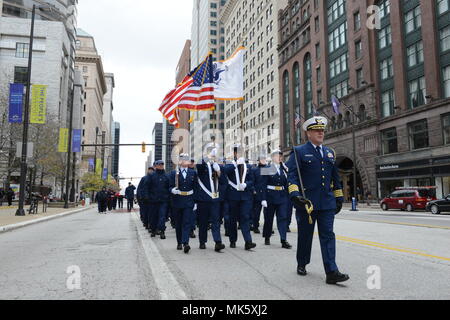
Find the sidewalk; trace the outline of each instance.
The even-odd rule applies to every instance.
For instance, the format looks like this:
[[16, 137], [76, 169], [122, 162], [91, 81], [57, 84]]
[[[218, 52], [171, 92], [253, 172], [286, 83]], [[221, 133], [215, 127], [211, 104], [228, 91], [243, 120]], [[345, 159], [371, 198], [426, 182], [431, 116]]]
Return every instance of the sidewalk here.
[[59, 208], [47, 208], [47, 213], [42, 213], [42, 204], [41, 204], [37, 215], [29, 215], [28, 212], [29, 206], [25, 207], [26, 216], [17, 216], [15, 215], [18, 208], [17, 206], [10, 207], [4, 206], [0, 207], [0, 233], [36, 223], [49, 220], [55, 218], [90, 209], [95, 207], [95, 205], [88, 206], [84, 207], [80, 205], [79, 207], [67, 209]]

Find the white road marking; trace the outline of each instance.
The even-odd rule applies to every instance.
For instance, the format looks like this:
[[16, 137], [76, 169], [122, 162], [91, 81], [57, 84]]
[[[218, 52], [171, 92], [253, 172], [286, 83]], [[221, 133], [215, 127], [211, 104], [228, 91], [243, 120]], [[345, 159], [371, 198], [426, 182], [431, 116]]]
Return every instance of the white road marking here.
[[156, 284], [162, 300], [187, 300], [187, 296], [170, 270], [152, 239], [148, 239], [148, 237], [144, 237], [145, 233], [137, 213], [133, 211], [132, 217], [137, 227], [138, 235], [141, 243], [144, 249], [145, 254], [151, 269]]

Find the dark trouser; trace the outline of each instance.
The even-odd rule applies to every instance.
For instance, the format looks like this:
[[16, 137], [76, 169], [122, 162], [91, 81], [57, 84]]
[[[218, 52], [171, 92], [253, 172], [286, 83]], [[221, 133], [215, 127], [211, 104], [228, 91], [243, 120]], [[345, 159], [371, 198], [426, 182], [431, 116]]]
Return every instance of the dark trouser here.
[[225, 200], [221, 202], [221, 217], [222, 219], [223, 217], [225, 233], [229, 231], [230, 224], [229, 209], [229, 202]]
[[260, 222], [261, 212], [262, 208], [261, 201], [256, 201], [256, 199], [253, 203], [252, 218], [252, 225], [254, 229], [260, 227]]
[[292, 221], [293, 211], [294, 206], [293, 205], [291, 201], [289, 199], [287, 206], [287, 227], [290, 227]]
[[268, 204], [268, 208], [264, 208], [264, 219], [265, 219], [263, 231], [263, 238], [270, 238], [272, 235], [273, 225], [275, 213], [277, 218], [277, 225], [280, 236], [281, 241], [286, 241], [287, 237], [286, 235], [287, 231], [287, 200], [281, 204]]
[[207, 244], [208, 225], [211, 220], [211, 229], [213, 238], [216, 243], [222, 242], [220, 231], [220, 202], [198, 202], [198, 206], [197, 211], [199, 223], [199, 240], [201, 244]]
[[113, 201], [112, 206], [113, 210], [116, 210], [117, 206], [117, 198], [114, 198]]
[[134, 208], [133, 207], [134, 198], [130, 198], [132, 199], [127, 199], [127, 210], [130, 211]]
[[166, 202], [161, 202], [157, 203], [153, 203], [149, 205], [149, 211], [148, 216], [149, 226], [152, 231], [156, 232], [156, 230], [163, 231], [167, 230], [166, 229], [166, 217], [168, 209], [168, 203]]
[[333, 229], [335, 214], [335, 210], [316, 211], [312, 213], [313, 222], [310, 226], [308, 216], [304, 211], [297, 210], [298, 236], [297, 261], [299, 266], [305, 266], [310, 263], [312, 242], [314, 233], [315, 224], [317, 220], [323, 264], [326, 273], [334, 272], [338, 270], [335, 260], [336, 252], [336, 238]]
[[148, 228], [149, 224], [148, 223], [149, 205], [150, 206], [148, 203], [144, 203], [142, 200], [140, 203], [140, 209], [141, 221], [143, 222], [144, 226]]
[[176, 231], [177, 243], [185, 245], [189, 244], [189, 235], [192, 228], [192, 224], [193, 208], [172, 208], [172, 211], [175, 218]]
[[252, 200], [248, 200], [244, 201], [229, 201], [230, 209], [229, 207], [230, 221], [230, 227], [229, 231], [230, 237], [230, 242], [236, 242], [238, 238], [237, 225], [238, 220], [240, 225], [242, 234], [244, 238], [245, 242], [252, 242], [252, 238], [250, 232], [250, 223], [249, 223], [252, 210], [252, 206], [253, 202]]
[[107, 211], [107, 202], [105, 201], [99, 201], [98, 204], [98, 209], [99, 213], [102, 213]]
[[196, 229], [196, 227], [198, 223], [198, 207], [197, 210], [193, 211], [192, 214], [191, 227], [191, 231], [195, 231]]
[[118, 201], [118, 206], [119, 208], [123, 208], [123, 198], [119, 198]]
[[12, 198], [8, 198], [7, 200], [8, 202], [8, 206], [11, 206], [13, 201]]

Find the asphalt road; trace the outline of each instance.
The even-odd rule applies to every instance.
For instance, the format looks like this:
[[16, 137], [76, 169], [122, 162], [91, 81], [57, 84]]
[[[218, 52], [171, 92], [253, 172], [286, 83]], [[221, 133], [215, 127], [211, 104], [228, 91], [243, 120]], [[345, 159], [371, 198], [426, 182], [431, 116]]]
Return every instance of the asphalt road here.
[[[258, 246], [251, 252], [245, 251], [241, 233], [236, 249], [230, 249], [226, 240], [227, 247], [221, 254], [214, 252], [212, 242], [208, 243], [207, 250], [198, 250], [198, 239], [191, 240], [192, 252], [188, 255], [176, 250], [175, 232], [169, 227], [166, 240], [151, 238], [140, 222], [137, 213], [119, 213], [100, 215], [92, 210], [0, 235], [0, 299], [172, 299], [219, 300], [265, 299], [274, 300], [336, 299], [450, 299], [448, 287], [450, 280], [450, 229], [446, 227], [450, 221], [450, 216], [423, 216], [419, 213], [391, 216], [404, 213], [361, 212], [353, 213], [345, 211], [336, 219], [335, 228], [337, 239], [337, 262], [341, 271], [349, 274], [351, 280], [339, 286], [326, 285], [317, 234], [314, 239], [312, 262], [307, 268], [309, 273], [308, 277], [299, 277], [296, 273], [296, 227], [288, 236], [288, 240], [295, 248], [291, 250], [282, 249], [277, 234], [272, 239], [272, 246], [265, 246], [261, 235], [253, 235]], [[69, 288], [66, 283], [72, 276], [66, 272], [69, 266], [78, 266], [80, 271], [80, 289]], [[418, 222], [436, 227], [417, 226]]]

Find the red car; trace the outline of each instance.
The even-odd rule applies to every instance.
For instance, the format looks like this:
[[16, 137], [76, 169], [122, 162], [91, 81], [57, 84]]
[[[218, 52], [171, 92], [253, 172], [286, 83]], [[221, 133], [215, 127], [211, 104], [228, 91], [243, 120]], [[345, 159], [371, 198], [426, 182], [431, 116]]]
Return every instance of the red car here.
[[411, 212], [418, 209], [425, 210], [428, 202], [431, 201], [436, 200], [436, 187], [399, 187], [391, 194], [382, 200], [380, 204], [382, 209], [386, 211], [390, 209], [396, 209], [405, 210]]

